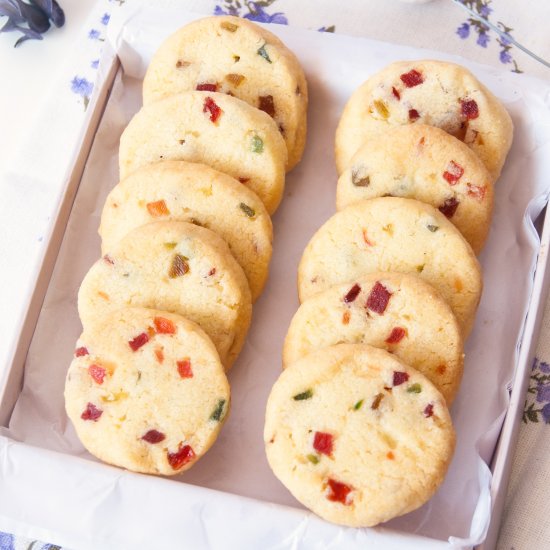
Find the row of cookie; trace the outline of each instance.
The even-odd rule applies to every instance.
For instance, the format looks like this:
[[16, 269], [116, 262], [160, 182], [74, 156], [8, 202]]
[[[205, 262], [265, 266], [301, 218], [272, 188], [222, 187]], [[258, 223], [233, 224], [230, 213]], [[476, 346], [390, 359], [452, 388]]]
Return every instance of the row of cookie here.
[[500, 101], [465, 68], [455, 64], [436, 61], [409, 61], [394, 63], [372, 76], [356, 90], [346, 105], [336, 132], [335, 151], [339, 177], [336, 206], [339, 210], [359, 200], [388, 195], [418, 199], [435, 207], [454, 223], [477, 254], [481, 251], [489, 231], [493, 205], [493, 185], [499, 175], [512, 142], [513, 128], [511, 118]]
[[[271, 253], [272, 227], [268, 212], [274, 212], [282, 195], [287, 152], [282, 134], [286, 137], [293, 164], [300, 158], [304, 147], [307, 89], [302, 72], [291, 53], [272, 35], [250, 23], [233, 18], [209, 18], [179, 31], [162, 46], [147, 73], [156, 75], [165, 54], [177, 57], [178, 87], [162, 86], [168, 97], [151, 103], [149, 75], [144, 82], [144, 107], [124, 130], [119, 151], [121, 180], [106, 200], [100, 228], [104, 256], [89, 271], [80, 287], [78, 308], [85, 329], [68, 374], [66, 389], [67, 411], [82, 441], [93, 454], [116, 465], [143, 472], [173, 474], [190, 467], [212, 445], [229, 408], [229, 386], [222, 367], [231, 368], [244, 342], [251, 318], [251, 301], [259, 296], [266, 280]], [[238, 39], [230, 46], [243, 74], [227, 73], [228, 95], [217, 93], [218, 85], [201, 80], [221, 64], [205, 53], [214, 51], [222, 42], [220, 32]], [[268, 89], [282, 77], [298, 80], [289, 99], [279, 83], [276, 95], [260, 96], [261, 107], [267, 114], [233, 97], [232, 88]], [[262, 79], [255, 65], [259, 62], [272, 65], [274, 75]], [[263, 39], [254, 61], [249, 52], [238, 50]]]

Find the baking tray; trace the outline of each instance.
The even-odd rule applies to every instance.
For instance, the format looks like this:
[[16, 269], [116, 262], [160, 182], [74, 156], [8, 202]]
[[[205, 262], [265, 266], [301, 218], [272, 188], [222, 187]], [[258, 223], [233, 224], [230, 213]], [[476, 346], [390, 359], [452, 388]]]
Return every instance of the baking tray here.
[[[90, 170], [97, 159], [90, 157], [98, 127], [105, 119], [102, 114], [113, 99], [110, 92], [123, 77], [116, 49], [124, 61], [127, 73], [143, 71], [143, 64], [132, 50], [132, 34], [127, 25], [120, 25], [114, 40], [106, 45], [102, 61], [102, 78], [96, 85], [96, 94], [88, 109], [88, 118], [80, 149], [70, 176], [65, 183], [64, 199], [52, 225], [49, 242], [20, 333], [19, 341], [13, 347], [13, 361], [1, 387], [0, 418], [5, 429], [0, 432], [0, 529], [76, 548], [136, 548], [154, 532], [157, 547], [173, 544], [175, 532], [180, 533], [192, 548], [312, 548], [366, 547], [373, 548], [467, 548], [469, 540], [477, 543], [488, 533], [483, 549], [494, 548], [518, 427], [522, 413], [526, 386], [548, 288], [547, 251], [550, 238], [550, 223], [546, 210], [539, 219], [543, 231], [526, 278], [533, 279], [525, 290], [524, 321], [519, 328], [521, 336], [514, 350], [516, 369], [511, 383], [500, 388], [500, 399], [509, 399], [506, 418], [503, 425], [503, 414], [496, 417], [488, 432], [492, 433], [492, 442], [480, 441], [478, 451], [494, 470], [490, 492], [479, 499], [471, 519], [470, 537], [451, 537], [448, 542], [406, 532], [410, 515], [418, 524], [418, 517], [409, 514], [395, 526], [356, 530], [335, 527], [300, 509], [248, 498], [238, 494], [126, 472], [94, 461], [70, 446], [60, 451], [37, 445], [35, 437], [15, 436], [7, 428], [14, 419], [14, 406], [21, 397], [28, 353], [35, 331], [40, 332], [39, 316], [48, 292], [55, 291], [55, 267], [71, 213], [77, 215], [72, 205], [86, 169]], [[325, 36], [276, 26], [271, 29], [299, 54], [307, 47], [365, 47], [368, 54], [395, 59], [430, 57], [457, 60], [453, 57], [343, 36]], [[310, 133], [327, 127], [315, 107], [331, 103], [331, 89], [319, 65], [328, 61], [310, 55], [306, 69], [312, 92], [312, 109], [310, 113]], [[290, 175], [284, 204], [274, 220], [276, 233], [274, 263], [282, 251], [278, 247], [277, 232], [293, 215], [285, 205], [292, 202], [299, 181], [309, 176], [303, 164]], [[158, 23], [171, 15], [163, 12], [122, 14], [135, 26], [138, 18], [140, 31], [160, 38], [168, 32], [167, 26]], [[494, 81], [520, 82], [528, 88], [540, 86], [539, 82], [521, 77], [517, 81], [494, 70], [463, 61]], [[539, 184], [537, 201], [530, 203], [530, 218], [536, 218], [547, 201], [547, 192], [542, 192]], [[306, 230], [312, 231], [328, 218], [333, 209], [324, 206], [313, 213], [320, 219]], [[66, 521], [68, 511], [81, 509], [84, 501], [86, 512], [79, 521]], [[169, 23], [176, 26], [196, 16], [178, 12]], [[332, 163], [332, 152], [323, 141], [314, 152], [325, 154]], [[535, 232], [526, 224], [525, 242], [537, 242]], [[48, 509], [31, 505], [33, 500], [48, 498]], [[159, 512], [168, 504], [177, 503], [177, 515], [172, 508], [159, 518]], [[533, 176], [543, 179], [547, 168], [541, 164]], [[263, 297], [258, 306], [260, 319], [267, 306]], [[340, 113], [335, 107], [327, 116], [334, 122]], [[235, 369], [237, 379], [248, 368], [240, 364]], [[246, 529], [229, 529], [246, 519]], [[274, 264], [272, 278], [281, 277], [280, 269]], [[546, 147], [545, 136], [536, 130], [537, 139]], [[270, 283], [265, 293], [276, 293], [279, 289]], [[58, 410], [59, 423], [66, 424], [63, 410]], [[296, 300], [287, 307], [290, 315], [297, 307]], [[535, 92], [529, 101], [544, 101]], [[486, 519], [490, 508], [493, 518], [489, 526]], [[500, 431], [500, 438], [495, 452], [494, 440]], [[550, 125], [545, 119], [536, 121], [538, 125]], [[284, 336], [288, 323], [279, 329]], [[71, 356], [62, 356], [67, 366]], [[452, 413], [461, 414], [459, 404]], [[210, 453], [220, 452], [217, 444]], [[263, 424], [263, 415], [254, 422]], [[137, 511], [134, 502], [142, 502]], [[363, 78], [349, 73], [350, 78]], [[329, 200], [334, 205], [334, 192]], [[482, 468], [480, 476], [487, 480]]]

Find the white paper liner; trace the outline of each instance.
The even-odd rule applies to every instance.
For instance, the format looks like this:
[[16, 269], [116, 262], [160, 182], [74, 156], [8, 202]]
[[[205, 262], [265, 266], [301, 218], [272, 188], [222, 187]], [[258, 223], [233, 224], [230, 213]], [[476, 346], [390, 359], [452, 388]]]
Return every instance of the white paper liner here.
[[[196, 488], [203, 487], [304, 510], [268, 469], [262, 438], [265, 404], [272, 385], [280, 374], [282, 343], [291, 318], [297, 308], [296, 278], [298, 261], [312, 234], [334, 213], [336, 176], [333, 152], [334, 131], [343, 106], [355, 88], [371, 74], [391, 62], [404, 59], [436, 58], [465, 64], [506, 104], [515, 124], [514, 143], [496, 190], [495, 210], [489, 240], [480, 258], [484, 272], [485, 288], [473, 332], [467, 344], [464, 380], [452, 410], [457, 433], [456, 453], [446, 479], [438, 493], [423, 508], [387, 523], [386, 529], [449, 541], [451, 548], [464, 548], [481, 542], [488, 526], [490, 473], [485, 463], [491, 458], [508, 402], [507, 386], [514, 372], [539, 243], [532, 222], [547, 202], [550, 168], [550, 86], [540, 81], [480, 66], [456, 57], [361, 39], [270, 25], [271, 29], [297, 54], [307, 74], [310, 93], [308, 141], [304, 159], [288, 177], [284, 201], [274, 217], [275, 241], [269, 283], [255, 306], [252, 325], [245, 348], [229, 376], [232, 390], [232, 412], [215, 446], [192, 470], [169, 481], [127, 473], [113, 474], [114, 469], [97, 463], [96, 475], [105, 474], [103, 490], [109, 507], [100, 513], [110, 521], [122, 519], [121, 528], [131, 528], [126, 512], [133, 507], [151, 509], [151, 528], [140, 524], [139, 533], [153, 537], [160, 523], [167, 538], [179, 535], [178, 526], [167, 524], [151, 502], [139, 502], [132, 496], [138, 487], [165, 492], [166, 507], [181, 506], [181, 500], [192, 499], [201, 515], [217, 509], [218, 494]], [[76, 296], [81, 279], [100, 253], [97, 229], [105, 197], [117, 181], [117, 150], [120, 133], [140, 106], [140, 81], [149, 57], [164, 37], [196, 15], [172, 10], [137, 9], [122, 12], [127, 21], [121, 32], [115, 21], [111, 31], [126, 74], [117, 78], [89, 158], [26, 363], [24, 387], [7, 429], [0, 432], [12, 439], [64, 454], [46, 455], [62, 462], [58, 472], [65, 487], [85, 484], [82, 462], [74, 462], [73, 455], [96, 461], [83, 448], [64, 412], [63, 381], [81, 328], [76, 309]], [[337, 541], [347, 548], [401, 548], [404, 539], [408, 547], [428, 548], [428, 543], [379, 529], [353, 530], [327, 524], [300, 510], [306, 530], [292, 522], [284, 508], [258, 505], [251, 500], [229, 498], [228, 506], [241, 502], [243, 513], [254, 513], [257, 548], [300, 548], [307, 531], [309, 540]], [[20, 447], [0, 438], [2, 484], [9, 478], [10, 463], [17, 452], [26, 456]], [[81, 548], [87, 548], [91, 532], [99, 532], [93, 502], [88, 502], [88, 520], [82, 524]], [[235, 528], [213, 512], [217, 519], [200, 524], [221, 532]], [[67, 523], [79, 512], [72, 507], [62, 510]], [[101, 548], [116, 548], [116, 544], [97, 538]], [[64, 527], [51, 527], [52, 540]], [[20, 491], [33, 491], [21, 481]], [[114, 482], [122, 476], [124, 486]]]

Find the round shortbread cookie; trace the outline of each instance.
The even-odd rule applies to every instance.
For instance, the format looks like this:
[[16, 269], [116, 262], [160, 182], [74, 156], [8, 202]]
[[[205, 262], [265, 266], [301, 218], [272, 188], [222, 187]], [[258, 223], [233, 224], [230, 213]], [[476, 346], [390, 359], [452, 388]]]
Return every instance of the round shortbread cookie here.
[[213, 444], [227, 415], [230, 401], [230, 388], [214, 345], [200, 327], [180, 316], [161, 311], [138, 308], [125, 308], [111, 313], [99, 327], [85, 329], [79, 341], [67, 375], [65, 390], [66, 410], [83, 445], [94, 455], [104, 461], [133, 471], [156, 474], [173, 475], [189, 469]]
[[307, 84], [303, 70], [295, 55], [272, 33], [245, 19], [229, 16], [203, 18], [192, 22], [171, 35], [156, 52], [148, 68], [143, 84], [143, 101], [144, 105], [165, 97], [185, 91], [198, 89], [228, 93], [268, 113], [275, 121], [285, 140], [288, 151], [288, 171], [300, 161], [305, 145], [308, 95]]
[[357, 527], [373, 526], [416, 509], [430, 499], [443, 480], [454, 451], [455, 436], [450, 416], [443, 397], [426, 377], [402, 363], [386, 351], [360, 344], [342, 344], [320, 350], [300, 360], [284, 371], [274, 386], [267, 403], [264, 439], [268, 461], [275, 475], [301, 503], [323, 518], [335, 523]]
[[251, 318], [251, 297], [245, 275], [223, 239], [211, 230], [188, 223], [171, 221], [167, 222], [155, 222], [136, 228], [129, 233], [91, 267], [83, 281], [78, 294], [78, 310], [83, 326], [102, 325], [104, 316], [114, 309], [126, 306], [138, 306], [174, 312], [196, 322], [211, 338], [226, 368], [230, 368], [243, 345]]
[[276, 124], [270, 116], [240, 100], [222, 93], [195, 91], [171, 96], [143, 107], [132, 119], [120, 138], [119, 163], [121, 180], [142, 166], [164, 160], [183, 160], [206, 164], [233, 177], [254, 191], [262, 201], [271, 215], [280, 203], [284, 189], [286, 156], [286, 146]]
[[[283, 367], [285, 368], [301, 358], [319, 349], [342, 343], [367, 344], [389, 351], [405, 363], [422, 373], [435, 385], [450, 405], [461, 382], [463, 367], [463, 343], [460, 328], [450, 307], [433, 287], [416, 276], [397, 273], [372, 273], [347, 283], [335, 286], [306, 300], [294, 315], [285, 339], [283, 351]], [[383, 287], [390, 296], [383, 314], [376, 314], [368, 306]]]
[[[470, 246], [451, 222], [442, 214], [431, 206], [412, 199], [386, 197], [361, 201], [337, 213], [320, 228], [306, 247], [299, 266], [298, 277], [299, 296], [301, 302], [333, 285], [354, 280], [365, 274], [375, 272], [395, 272], [416, 274], [436, 288], [451, 307], [461, 327], [465, 338], [470, 332], [482, 290], [482, 280], [480, 266]], [[374, 298], [372, 314], [382, 314], [390, 295], [385, 291]]]
[[384, 196], [396, 196], [416, 199], [438, 208], [461, 232], [477, 254], [481, 251], [489, 231], [493, 205], [493, 186], [491, 177], [484, 164], [471, 149], [457, 139], [436, 127], [415, 124], [395, 127], [375, 137], [368, 137], [353, 157], [350, 165], [339, 177], [337, 191], [337, 210], [341, 209], [360, 200]]
[[102, 249], [105, 254], [132, 229], [153, 221], [164, 220], [187, 221], [215, 231], [226, 241], [232, 253], [243, 269], [248, 280], [253, 301], [259, 296], [267, 279], [272, 250], [272, 225], [271, 220], [263, 204], [253, 192], [229, 176], [204, 165], [179, 161], [166, 161], [142, 167], [120, 182], [108, 196], [103, 210], [99, 232], [102, 239]]
[[513, 126], [510, 116], [499, 100], [464, 67], [446, 62], [427, 60], [395, 62], [371, 77], [353, 93], [344, 110], [336, 134], [336, 161], [339, 174], [348, 167], [352, 157], [367, 137], [379, 135], [392, 126], [414, 123], [420, 123], [439, 127], [462, 141], [480, 157], [495, 181], [499, 175], [512, 142]]

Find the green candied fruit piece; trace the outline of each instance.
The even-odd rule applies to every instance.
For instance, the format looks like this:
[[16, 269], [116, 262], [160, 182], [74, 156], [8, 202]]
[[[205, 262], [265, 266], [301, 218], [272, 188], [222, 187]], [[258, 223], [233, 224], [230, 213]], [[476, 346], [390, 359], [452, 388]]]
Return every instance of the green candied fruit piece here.
[[430, 232], [434, 233], [439, 230], [439, 226], [429, 224], [428, 226], [427, 224], [427, 228]]
[[421, 393], [422, 389], [421, 385], [419, 383], [415, 383], [408, 387], [407, 390], [408, 393]]
[[208, 419], [214, 421], [218, 421], [218, 422], [222, 420], [224, 416], [224, 408], [226, 401], [225, 399], [219, 399], [218, 403], [217, 403], [216, 407]]
[[254, 209], [244, 203], [241, 202], [239, 206], [242, 211], [250, 218], [254, 218], [256, 213]]
[[305, 400], [309, 399], [313, 396], [313, 392], [312, 389], [308, 389], [305, 391], [300, 393], [293, 396], [293, 399], [297, 401]]
[[263, 151], [264, 147], [264, 143], [262, 139], [257, 135], [254, 135], [251, 140], [251, 151], [255, 153], [261, 154]]
[[257, 54], [261, 56], [263, 58], [269, 63], [271, 64], [272, 62], [265, 48], [266, 44], [265, 43], [257, 50]]
[[358, 410], [362, 407], [364, 400], [362, 399], [356, 403], [353, 408], [353, 409], [357, 411]]
[[305, 457], [312, 463], [315, 464], [315, 465], [319, 463], [319, 458], [317, 455], [313, 454], [309, 454]]

